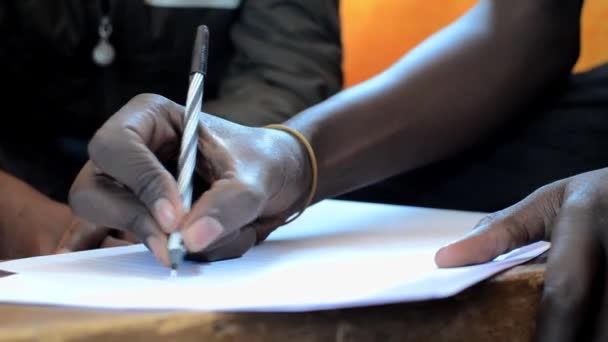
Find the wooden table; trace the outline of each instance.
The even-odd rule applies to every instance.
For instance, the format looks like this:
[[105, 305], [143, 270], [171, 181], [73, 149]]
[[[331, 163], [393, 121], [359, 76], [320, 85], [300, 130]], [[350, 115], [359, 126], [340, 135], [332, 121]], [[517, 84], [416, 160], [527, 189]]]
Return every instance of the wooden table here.
[[450, 299], [425, 302], [343, 310], [303, 313], [260, 313], [232, 314], [220, 313], [107, 311], [30, 306], [0, 305], [0, 340], [23, 341], [41, 340], [46, 341], [275, 341], [408, 341], [528, 341], [533, 334], [537, 309], [540, 298], [544, 276], [544, 264], [534, 263], [515, 268], [476, 286]]

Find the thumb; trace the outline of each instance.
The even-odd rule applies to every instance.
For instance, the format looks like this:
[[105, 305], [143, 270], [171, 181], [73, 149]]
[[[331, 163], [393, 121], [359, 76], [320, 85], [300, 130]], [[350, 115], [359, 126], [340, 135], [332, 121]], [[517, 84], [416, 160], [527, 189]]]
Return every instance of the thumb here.
[[544, 239], [547, 235], [547, 229], [559, 210], [562, 201], [564, 185], [562, 181], [540, 188], [520, 202], [508, 208], [490, 215], [482, 219], [473, 230], [462, 238], [439, 249], [435, 256], [435, 261], [438, 267], [454, 267], [482, 263], [492, 260], [500, 255], [527, 244]]
[[[209, 190], [205, 192], [195, 204], [185, 221], [182, 233], [185, 245], [188, 251], [196, 253], [204, 250], [216, 241], [224, 237], [230, 238], [237, 235], [240, 230], [257, 219], [265, 202], [266, 195], [255, 186], [232, 177], [215, 181]], [[255, 234], [248, 234], [249, 238], [245, 240], [250, 242], [249, 247], [255, 242]]]

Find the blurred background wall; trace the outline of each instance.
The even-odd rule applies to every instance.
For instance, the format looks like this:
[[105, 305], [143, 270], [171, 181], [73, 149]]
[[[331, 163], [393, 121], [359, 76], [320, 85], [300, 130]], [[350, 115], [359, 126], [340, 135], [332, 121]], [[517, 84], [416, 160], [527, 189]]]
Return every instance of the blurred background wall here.
[[[477, 0], [341, 0], [344, 55], [345, 85], [347, 87], [365, 80], [387, 68], [405, 53], [430, 35], [456, 19], [474, 4]], [[576, 71], [584, 71], [598, 64], [608, 62], [608, 0], [586, 0], [583, 17], [582, 32], [582, 49], [580, 58], [575, 68]]]

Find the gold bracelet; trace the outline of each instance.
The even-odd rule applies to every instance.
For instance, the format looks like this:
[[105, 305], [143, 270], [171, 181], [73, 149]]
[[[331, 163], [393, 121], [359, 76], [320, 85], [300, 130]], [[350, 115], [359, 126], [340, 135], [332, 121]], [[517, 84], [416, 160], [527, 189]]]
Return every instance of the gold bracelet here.
[[298, 131], [294, 129], [284, 125], [280, 124], [272, 124], [264, 127], [266, 128], [280, 130], [288, 133], [295, 137], [305, 148], [308, 154], [311, 164], [312, 177], [311, 184], [311, 189], [303, 208], [296, 214], [287, 220], [284, 224], [288, 224], [296, 219], [309, 207], [313, 200], [317, 189], [318, 173], [317, 160], [313, 149], [311, 145], [306, 138]]

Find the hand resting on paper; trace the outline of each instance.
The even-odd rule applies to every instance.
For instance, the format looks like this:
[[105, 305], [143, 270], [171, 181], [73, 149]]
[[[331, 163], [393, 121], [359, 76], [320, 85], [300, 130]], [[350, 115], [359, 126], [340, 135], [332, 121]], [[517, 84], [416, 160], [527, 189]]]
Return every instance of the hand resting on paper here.
[[539, 189], [520, 202], [508, 208], [490, 215], [480, 221], [473, 231], [462, 239], [439, 250], [436, 256], [436, 263], [443, 268], [486, 262], [503, 253], [538, 240], [550, 240], [552, 244], [547, 263], [544, 289], [539, 317], [537, 333], [540, 341], [604, 341], [608, 339], [608, 327], [605, 323], [608, 318], [607, 289], [606, 276], [608, 261], [608, 169], [600, 169], [555, 182]]
[[199, 130], [199, 153], [195, 177], [205, 184], [201, 197], [196, 199], [189, 214], [184, 214], [175, 178], [164, 165], [174, 164], [179, 151], [184, 108], [162, 96], [154, 95], [139, 95], [131, 100], [98, 130], [89, 145], [90, 160], [82, 169], [71, 189], [70, 204], [78, 215], [97, 224], [130, 232], [143, 241], [162, 263], [169, 264], [166, 246], [168, 233], [181, 229], [187, 250], [206, 260], [214, 260], [240, 256], [258, 241], [262, 240], [300, 206], [310, 188], [308, 177], [305, 152], [294, 138], [283, 132], [269, 129], [245, 127], [204, 113]]

